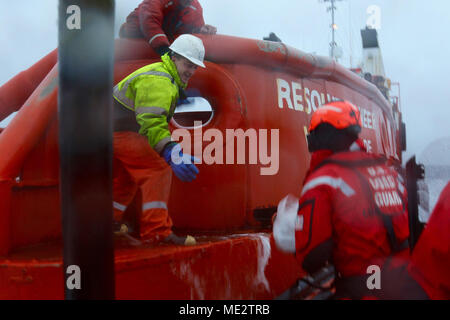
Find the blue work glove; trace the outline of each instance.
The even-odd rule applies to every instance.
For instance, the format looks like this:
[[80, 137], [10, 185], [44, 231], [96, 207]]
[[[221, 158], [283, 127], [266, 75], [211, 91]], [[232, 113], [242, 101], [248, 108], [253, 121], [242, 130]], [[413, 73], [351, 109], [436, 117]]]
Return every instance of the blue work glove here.
[[175, 105], [179, 106], [185, 104], [189, 104], [190, 102], [187, 98], [185, 99], [178, 99], [177, 104]]
[[202, 96], [200, 91], [199, 90], [195, 88], [191, 88], [184, 90], [180, 88], [179, 91], [179, 98], [177, 102], [177, 106], [180, 105], [185, 104], [189, 104], [193, 102], [189, 99], [188, 98], [200, 97]]
[[183, 154], [182, 150], [180, 145], [176, 143], [171, 143], [166, 146], [162, 153], [162, 155], [165, 160], [171, 167], [174, 173], [181, 181], [186, 182], [190, 182], [196, 179], [196, 176], [199, 172], [198, 168], [192, 163], [201, 161], [191, 155], [187, 154]]
[[196, 88], [190, 88], [185, 90], [185, 96], [188, 97], [201, 97], [202, 95], [200, 91]]

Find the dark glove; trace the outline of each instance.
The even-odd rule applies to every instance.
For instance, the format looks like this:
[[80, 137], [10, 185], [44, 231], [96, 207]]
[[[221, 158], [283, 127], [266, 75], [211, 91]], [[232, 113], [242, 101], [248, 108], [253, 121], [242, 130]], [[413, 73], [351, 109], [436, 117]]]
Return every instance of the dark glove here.
[[168, 52], [170, 51], [169, 46], [165, 45], [163, 45], [155, 49], [156, 52], [161, 56], [162, 56]]
[[186, 182], [190, 182], [196, 179], [196, 175], [200, 172], [194, 164], [195, 161], [199, 162], [199, 160], [193, 156], [188, 154], [183, 154], [182, 150], [180, 145], [176, 143], [171, 143], [166, 146], [163, 151], [162, 155], [165, 160], [171, 167], [174, 173], [181, 181]]
[[202, 95], [199, 89], [195, 88], [191, 88], [184, 90], [185, 96], [188, 97], [201, 97]]
[[194, 97], [201, 97], [202, 95], [200, 91], [196, 88], [191, 88], [184, 90], [181, 87], [179, 90], [179, 99], [177, 103], [177, 105], [188, 104], [192, 102], [187, 98]]
[[187, 94], [186, 96], [185, 90], [183, 90], [180, 86], [179, 91], [179, 98], [177, 102], [177, 106], [182, 104], [186, 104], [189, 103], [187, 99]]
[[187, 98], [183, 100], [179, 99], [177, 102], [176, 106], [179, 106], [185, 104], [189, 104], [190, 102]]

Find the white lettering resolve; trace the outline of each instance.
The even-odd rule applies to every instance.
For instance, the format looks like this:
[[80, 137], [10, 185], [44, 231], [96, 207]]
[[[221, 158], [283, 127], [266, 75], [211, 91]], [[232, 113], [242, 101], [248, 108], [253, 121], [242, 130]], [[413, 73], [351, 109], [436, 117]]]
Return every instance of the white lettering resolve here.
[[[292, 83], [293, 95], [294, 105], [294, 109], [298, 111], [302, 111], [304, 110], [303, 103], [303, 96], [301, 92], [302, 88], [301, 84], [294, 82]], [[300, 94], [299, 92], [300, 90]]]
[[[290, 83], [284, 79], [276, 78], [278, 94], [278, 107], [281, 109], [287, 108], [292, 110], [304, 112], [309, 115], [325, 104], [333, 101], [340, 100], [339, 98], [325, 94], [315, 89], [311, 89], [307, 87], [303, 87], [302, 84], [294, 81]], [[364, 108], [358, 107], [361, 113], [362, 127], [369, 129], [375, 129], [375, 114], [372, 112]]]
[[[301, 82], [289, 81], [279, 78], [276, 79], [277, 88], [278, 108], [288, 111], [298, 111], [303, 112], [307, 115], [310, 115], [324, 104], [343, 99], [320, 91], [326, 89], [312, 89], [305, 86]], [[396, 145], [395, 132], [391, 127], [389, 122], [385, 123], [380, 119], [377, 112], [377, 108], [366, 108], [357, 106], [360, 112], [362, 128], [364, 129], [377, 131], [375, 136], [378, 136], [381, 128], [385, 128], [385, 134], [386, 138], [383, 142], [386, 146], [386, 150], [384, 150], [387, 155], [395, 155], [397, 149]], [[366, 138], [364, 141], [365, 148], [370, 153], [376, 152], [374, 142]]]
[[278, 95], [278, 105], [280, 109], [283, 109], [284, 105], [284, 101], [286, 101], [289, 109], [293, 109], [292, 102], [290, 96], [290, 86], [288, 82], [282, 79], [277, 79]]

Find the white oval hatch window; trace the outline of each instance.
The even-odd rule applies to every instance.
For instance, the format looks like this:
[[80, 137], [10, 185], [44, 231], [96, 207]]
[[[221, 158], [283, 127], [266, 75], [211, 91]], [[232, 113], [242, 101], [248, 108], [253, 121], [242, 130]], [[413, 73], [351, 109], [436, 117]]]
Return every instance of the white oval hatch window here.
[[199, 126], [199, 123], [203, 126], [207, 125], [212, 119], [214, 115], [213, 109], [210, 103], [205, 98], [201, 97], [188, 97], [183, 104], [181, 104], [176, 107], [173, 119], [176, 125], [183, 128], [194, 128]]

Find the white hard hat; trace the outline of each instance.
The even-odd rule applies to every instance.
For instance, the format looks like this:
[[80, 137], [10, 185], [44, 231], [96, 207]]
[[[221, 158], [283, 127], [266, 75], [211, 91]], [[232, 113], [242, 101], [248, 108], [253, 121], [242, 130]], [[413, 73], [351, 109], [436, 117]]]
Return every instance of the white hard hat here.
[[206, 67], [203, 62], [205, 54], [205, 51], [203, 43], [201, 39], [197, 37], [190, 34], [183, 34], [177, 38], [172, 44], [169, 48], [174, 52], [184, 57], [193, 63], [204, 68]]

